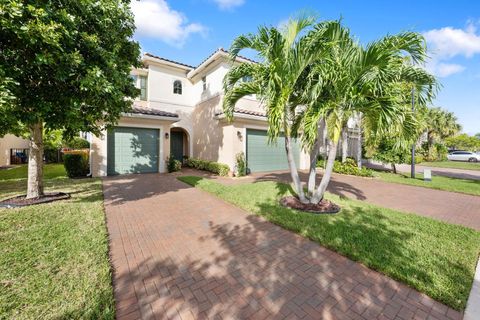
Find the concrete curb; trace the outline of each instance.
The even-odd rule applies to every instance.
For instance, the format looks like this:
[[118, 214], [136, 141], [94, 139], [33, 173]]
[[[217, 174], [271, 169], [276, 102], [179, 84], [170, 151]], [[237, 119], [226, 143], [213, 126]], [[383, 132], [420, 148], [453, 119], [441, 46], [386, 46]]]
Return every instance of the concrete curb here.
[[464, 315], [464, 320], [480, 320], [480, 259], [478, 260], [472, 287], [469, 297]]

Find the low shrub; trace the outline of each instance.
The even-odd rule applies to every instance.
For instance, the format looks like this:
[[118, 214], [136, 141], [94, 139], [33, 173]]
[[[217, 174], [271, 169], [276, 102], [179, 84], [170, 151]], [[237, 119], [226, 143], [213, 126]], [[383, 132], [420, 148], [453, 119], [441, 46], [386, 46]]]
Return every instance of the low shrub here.
[[217, 174], [221, 176], [227, 176], [230, 170], [229, 166], [228, 165], [212, 161], [202, 160], [200, 159], [190, 158], [186, 160], [186, 166], [200, 170], [203, 170], [211, 172]]
[[89, 169], [88, 153], [82, 152], [70, 152], [65, 154], [64, 154], [63, 158], [64, 162], [64, 166], [68, 177], [73, 178], [80, 177], [84, 177], [88, 175]]
[[[334, 162], [333, 172], [338, 173], [366, 177], [373, 177], [374, 175], [372, 170], [364, 167], [359, 168], [355, 160], [351, 158], [347, 158], [345, 162], [337, 161]], [[317, 167], [325, 168], [325, 160], [317, 160]]]
[[245, 176], [247, 172], [246, 171], [246, 161], [245, 156], [243, 152], [241, 152], [236, 155], [236, 176], [238, 177]]
[[172, 157], [169, 157], [167, 160], [167, 168], [169, 173], [174, 172], [180, 171], [182, 166], [182, 165], [181, 161], [177, 160]]

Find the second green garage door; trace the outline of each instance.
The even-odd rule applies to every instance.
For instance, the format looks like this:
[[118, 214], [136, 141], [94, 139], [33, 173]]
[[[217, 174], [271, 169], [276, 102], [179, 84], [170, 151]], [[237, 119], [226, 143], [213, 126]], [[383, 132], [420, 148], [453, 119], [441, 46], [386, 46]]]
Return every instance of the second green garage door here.
[[108, 131], [107, 142], [107, 174], [112, 175], [134, 173], [139, 173], [158, 172], [159, 146], [159, 129], [154, 129], [123, 127], [116, 127]]
[[[247, 129], [247, 146], [246, 150], [247, 166], [251, 172], [273, 171], [278, 170], [286, 170], [289, 168], [285, 149], [285, 140], [283, 136], [278, 137], [276, 143], [269, 144], [267, 132], [263, 130], [259, 130]], [[299, 160], [300, 148], [298, 142], [293, 142], [292, 147], [295, 161], [298, 166]]]

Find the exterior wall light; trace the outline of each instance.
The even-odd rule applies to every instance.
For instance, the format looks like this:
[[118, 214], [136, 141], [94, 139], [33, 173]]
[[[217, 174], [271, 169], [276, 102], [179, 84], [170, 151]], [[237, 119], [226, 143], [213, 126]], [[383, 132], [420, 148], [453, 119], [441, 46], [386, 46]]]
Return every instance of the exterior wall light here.
[[165, 134], [165, 139], [169, 140], [167, 139], [169, 139], [169, 134], [167, 131]]
[[237, 131], [237, 136], [240, 141], [242, 141], [243, 138], [242, 133], [241, 131]]

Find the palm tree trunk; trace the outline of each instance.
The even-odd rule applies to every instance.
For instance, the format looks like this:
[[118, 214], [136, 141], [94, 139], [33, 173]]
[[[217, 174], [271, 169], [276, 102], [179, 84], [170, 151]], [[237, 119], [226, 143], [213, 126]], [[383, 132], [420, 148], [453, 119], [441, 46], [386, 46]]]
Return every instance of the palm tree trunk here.
[[299, 199], [302, 203], [308, 203], [308, 201], [305, 196], [301, 181], [299, 177], [298, 171], [291, 150], [291, 137], [287, 134], [285, 134], [285, 147], [289, 166], [292, 180], [295, 188], [295, 192], [296, 192]]
[[308, 190], [307, 194], [311, 197], [313, 194], [315, 190], [316, 184], [316, 166], [318, 158], [318, 156], [320, 152], [320, 148], [322, 141], [320, 138], [321, 132], [323, 128], [324, 120], [322, 119], [318, 122], [317, 137], [311, 151], [310, 152], [310, 163], [308, 183]]
[[361, 121], [362, 123], [362, 118], [361, 114], [359, 114], [358, 123], [358, 139], [357, 158], [357, 165], [360, 170], [362, 167], [362, 128]]
[[348, 128], [349, 127], [345, 126], [342, 131], [342, 163], [345, 163], [347, 158], [348, 146]]
[[43, 122], [37, 122], [29, 127], [30, 134], [29, 149], [28, 171], [27, 192], [26, 199], [37, 198], [43, 196], [44, 192], [43, 187], [43, 154], [44, 150], [43, 141]]
[[325, 171], [318, 188], [313, 195], [309, 201], [314, 204], [318, 204], [323, 198], [325, 192], [330, 180], [336, 156], [338, 143], [331, 140], [329, 148], [328, 156]]

